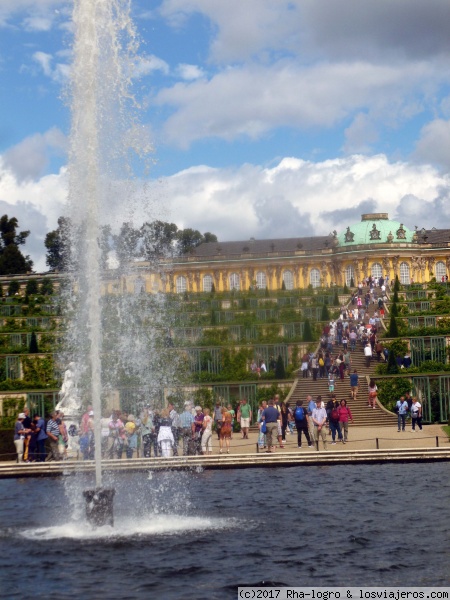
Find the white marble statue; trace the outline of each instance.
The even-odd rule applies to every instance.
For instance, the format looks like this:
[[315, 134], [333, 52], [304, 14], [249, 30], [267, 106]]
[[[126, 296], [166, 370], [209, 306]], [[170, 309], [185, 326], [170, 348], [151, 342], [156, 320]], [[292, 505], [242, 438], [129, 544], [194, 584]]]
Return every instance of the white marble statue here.
[[64, 374], [64, 378], [59, 395], [59, 401], [56, 407], [57, 410], [63, 410], [66, 414], [70, 414], [72, 415], [78, 413], [81, 407], [81, 402], [77, 392], [75, 380], [75, 362], [70, 362]]

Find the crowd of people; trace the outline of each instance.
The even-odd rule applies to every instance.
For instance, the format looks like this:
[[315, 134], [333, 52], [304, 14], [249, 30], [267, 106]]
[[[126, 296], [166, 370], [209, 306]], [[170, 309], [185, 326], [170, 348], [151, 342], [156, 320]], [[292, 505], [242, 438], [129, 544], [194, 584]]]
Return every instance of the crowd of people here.
[[[359, 348], [364, 352], [367, 367], [373, 359], [387, 361], [388, 353], [377, 333], [385, 310], [387, 278], [368, 277], [360, 283], [349, 304], [341, 308], [340, 317], [324, 326], [318, 351], [303, 354], [301, 361], [302, 378], [327, 379], [330, 398], [325, 405], [321, 397], [307, 397], [305, 407], [300, 399], [295, 406], [280, 401], [279, 395], [260, 404], [255, 419], [259, 428], [258, 447], [272, 453], [277, 445], [282, 449], [286, 443], [286, 435], [297, 434], [297, 446], [301, 449], [303, 436], [309, 448], [321, 439], [326, 449], [327, 445], [326, 433], [331, 434], [332, 444], [337, 440], [345, 444], [348, 439], [348, 424], [354, 419], [345, 399], [337, 401], [335, 391], [336, 380], [344, 380], [347, 374], [350, 384], [350, 398], [356, 399], [359, 386], [358, 370], [352, 368], [351, 352]], [[136, 455], [147, 457], [213, 454], [213, 436], [217, 435], [220, 453], [229, 453], [235, 424], [239, 423], [242, 438], [247, 440], [253, 417], [249, 403], [243, 398], [235, 408], [218, 401], [212, 410], [186, 402], [180, 414], [170, 402], [164, 410], [153, 410], [146, 404], [138, 416], [116, 410], [101, 419], [101, 452], [103, 458], [131, 458]], [[85, 460], [93, 459], [95, 451], [94, 413], [90, 405], [83, 415], [78, 429], [74, 424], [67, 428], [62, 411], [54, 411], [47, 422], [40, 414], [31, 419], [27, 408], [18, 415], [14, 433], [14, 441], [19, 462], [39, 462], [64, 459], [68, 456], [69, 436], [78, 440], [80, 454]], [[405, 431], [406, 416], [412, 417], [412, 431], [422, 430], [422, 406], [408, 394], [397, 402], [395, 410], [398, 415], [398, 431]], [[368, 406], [374, 410], [377, 406], [377, 385], [372, 379], [368, 387]], [[253, 360], [249, 368], [258, 376], [267, 371], [266, 362]], [[398, 365], [407, 368], [412, 364], [410, 354], [397, 358]], [[270, 356], [268, 363], [269, 370], [275, 369], [276, 361]], [[369, 317], [368, 310], [370, 304], [376, 304], [376, 309]]]

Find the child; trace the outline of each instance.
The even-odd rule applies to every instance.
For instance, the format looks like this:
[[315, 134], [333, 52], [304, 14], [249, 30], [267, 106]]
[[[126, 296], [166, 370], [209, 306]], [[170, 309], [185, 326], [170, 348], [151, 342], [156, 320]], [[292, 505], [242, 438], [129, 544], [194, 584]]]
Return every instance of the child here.
[[332, 393], [334, 392], [334, 388], [335, 384], [334, 374], [330, 371], [328, 378], [328, 382], [329, 392]]

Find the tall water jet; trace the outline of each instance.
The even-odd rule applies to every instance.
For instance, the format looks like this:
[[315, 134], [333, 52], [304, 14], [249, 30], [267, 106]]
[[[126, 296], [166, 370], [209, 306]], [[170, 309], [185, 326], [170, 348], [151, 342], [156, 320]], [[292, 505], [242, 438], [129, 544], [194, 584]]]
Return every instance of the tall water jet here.
[[114, 185], [123, 178], [119, 164], [126, 151], [123, 139], [131, 134], [132, 126], [124, 121], [124, 103], [131, 98], [128, 92], [135, 38], [129, 14], [130, 4], [129, 0], [75, 0], [73, 16], [74, 29], [73, 62], [71, 77], [72, 120], [69, 156], [69, 210], [71, 230], [70, 256], [68, 260], [68, 269], [72, 277], [68, 301], [69, 313], [73, 299], [72, 314], [69, 320], [68, 353], [71, 361], [75, 355], [78, 380], [82, 380], [85, 398], [94, 410], [95, 489], [85, 492], [88, 518], [97, 525], [112, 523], [112, 504], [113, 490], [102, 490], [101, 443], [102, 352], [101, 267], [101, 244], [102, 229], [108, 221], [105, 212], [112, 218], [117, 207], [113, 191]]

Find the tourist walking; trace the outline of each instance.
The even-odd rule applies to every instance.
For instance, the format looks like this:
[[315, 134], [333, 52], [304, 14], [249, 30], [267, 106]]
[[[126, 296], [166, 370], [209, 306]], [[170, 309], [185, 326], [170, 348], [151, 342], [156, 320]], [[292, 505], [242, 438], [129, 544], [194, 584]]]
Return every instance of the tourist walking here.
[[15, 424], [14, 431], [14, 444], [16, 449], [17, 457], [17, 462], [22, 464], [23, 460], [24, 446], [24, 442], [25, 436], [29, 434], [31, 430], [29, 429], [24, 429], [23, 422], [26, 417], [25, 413], [19, 413]]
[[232, 431], [232, 415], [230, 411], [223, 409], [222, 412], [222, 425], [220, 433], [220, 438], [219, 442], [220, 446], [219, 452], [223, 453], [224, 441], [226, 448], [228, 454], [230, 451], [230, 443]]
[[240, 422], [242, 434], [243, 439], [248, 439], [248, 433], [251, 422], [252, 413], [249, 405], [246, 398], [243, 398], [240, 404], [237, 417]]
[[183, 445], [183, 456], [188, 455], [189, 451], [189, 444], [192, 439], [193, 435], [193, 428], [194, 418], [191, 411], [190, 406], [191, 406], [190, 402], [185, 402], [184, 407], [184, 411], [180, 415], [181, 436]]
[[312, 412], [316, 407], [316, 403], [312, 397], [311, 395], [307, 395], [306, 400], [307, 404], [308, 424], [308, 428], [310, 436], [310, 438], [314, 443], [315, 439], [315, 429], [314, 424], [312, 418]]
[[349, 408], [345, 399], [342, 399], [338, 408], [339, 414], [339, 423], [341, 430], [343, 434], [343, 441], [345, 444], [348, 440], [348, 430], [349, 420], [353, 425], [353, 417], [350, 408]]
[[323, 445], [325, 450], [327, 449], [326, 432], [326, 426], [327, 416], [325, 408], [322, 407], [322, 400], [319, 395], [316, 401], [316, 406], [312, 412], [312, 419], [314, 424], [315, 432], [315, 438], [319, 444], [319, 437], [323, 438], [322, 439]]
[[58, 442], [60, 433], [59, 425], [57, 421], [57, 412], [55, 411], [51, 413], [51, 416], [47, 423], [46, 432], [48, 437], [47, 438], [48, 450], [46, 458], [47, 462], [52, 460], [57, 461], [61, 460], [59, 452]]
[[172, 422], [170, 418], [168, 408], [161, 411], [161, 417], [157, 440], [160, 453], [161, 457], [171, 457], [174, 448], [175, 442], [171, 426]]
[[222, 426], [223, 421], [222, 416], [222, 407], [220, 401], [221, 400], [217, 400], [215, 404], [213, 418], [213, 422], [215, 426], [215, 428], [217, 435], [219, 441], [220, 439], [220, 430]]
[[356, 369], [354, 369], [353, 373], [350, 374], [350, 385], [351, 391], [350, 396], [351, 394], [352, 399], [356, 400], [357, 395], [358, 391], [358, 387], [359, 379], [358, 374]]
[[201, 442], [202, 452], [204, 455], [208, 454], [212, 454], [212, 430], [213, 420], [210, 415], [210, 411], [207, 407], [204, 410], [203, 430]]
[[408, 404], [403, 395], [397, 402], [395, 408], [395, 412], [397, 412], [398, 418], [398, 432], [405, 431], [406, 418], [408, 411]]
[[378, 389], [374, 379], [371, 379], [369, 383], [368, 390], [368, 406], [374, 409], [376, 408], [377, 393]]
[[372, 357], [372, 349], [370, 343], [366, 343], [365, 347], [364, 348], [364, 352], [366, 364], [366, 368], [370, 368], [371, 361]]
[[263, 411], [262, 418], [266, 425], [266, 433], [267, 445], [268, 447], [267, 452], [270, 453], [274, 451], [275, 447], [273, 443], [273, 438], [276, 438], [278, 430], [279, 412], [274, 406], [274, 399], [270, 399], [268, 403], [268, 407]]
[[413, 401], [410, 410], [411, 411], [412, 427], [411, 431], [416, 431], [416, 423], [420, 431], [422, 430], [422, 405], [417, 399], [413, 398]]
[[37, 462], [44, 462], [46, 457], [46, 453], [45, 446], [47, 438], [46, 429], [45, 419], [38, 414], [34, 416], [34, 420], [36, 427], [36, 458]]
[[338, 434], [338, 438], [343, 444], [344, 441], [340, 426], [339, 415], [339, 405], [337, 401], [338, 400], [334, 400], [328, 418], [329, 426], [331, 431], [332, 439], [332, 445], [336, 445], [336, 433]]
[[294, 420], [297, 431], [297, 436], [298, 448], [302, 448], [302, 435], [303, 433], [308, 443], [308, 447], [312, 447], [312, 444], [308, 429], [308, 416], [307, 412], [303, 407], [303, 401], [298, 399], [293, 415]]

